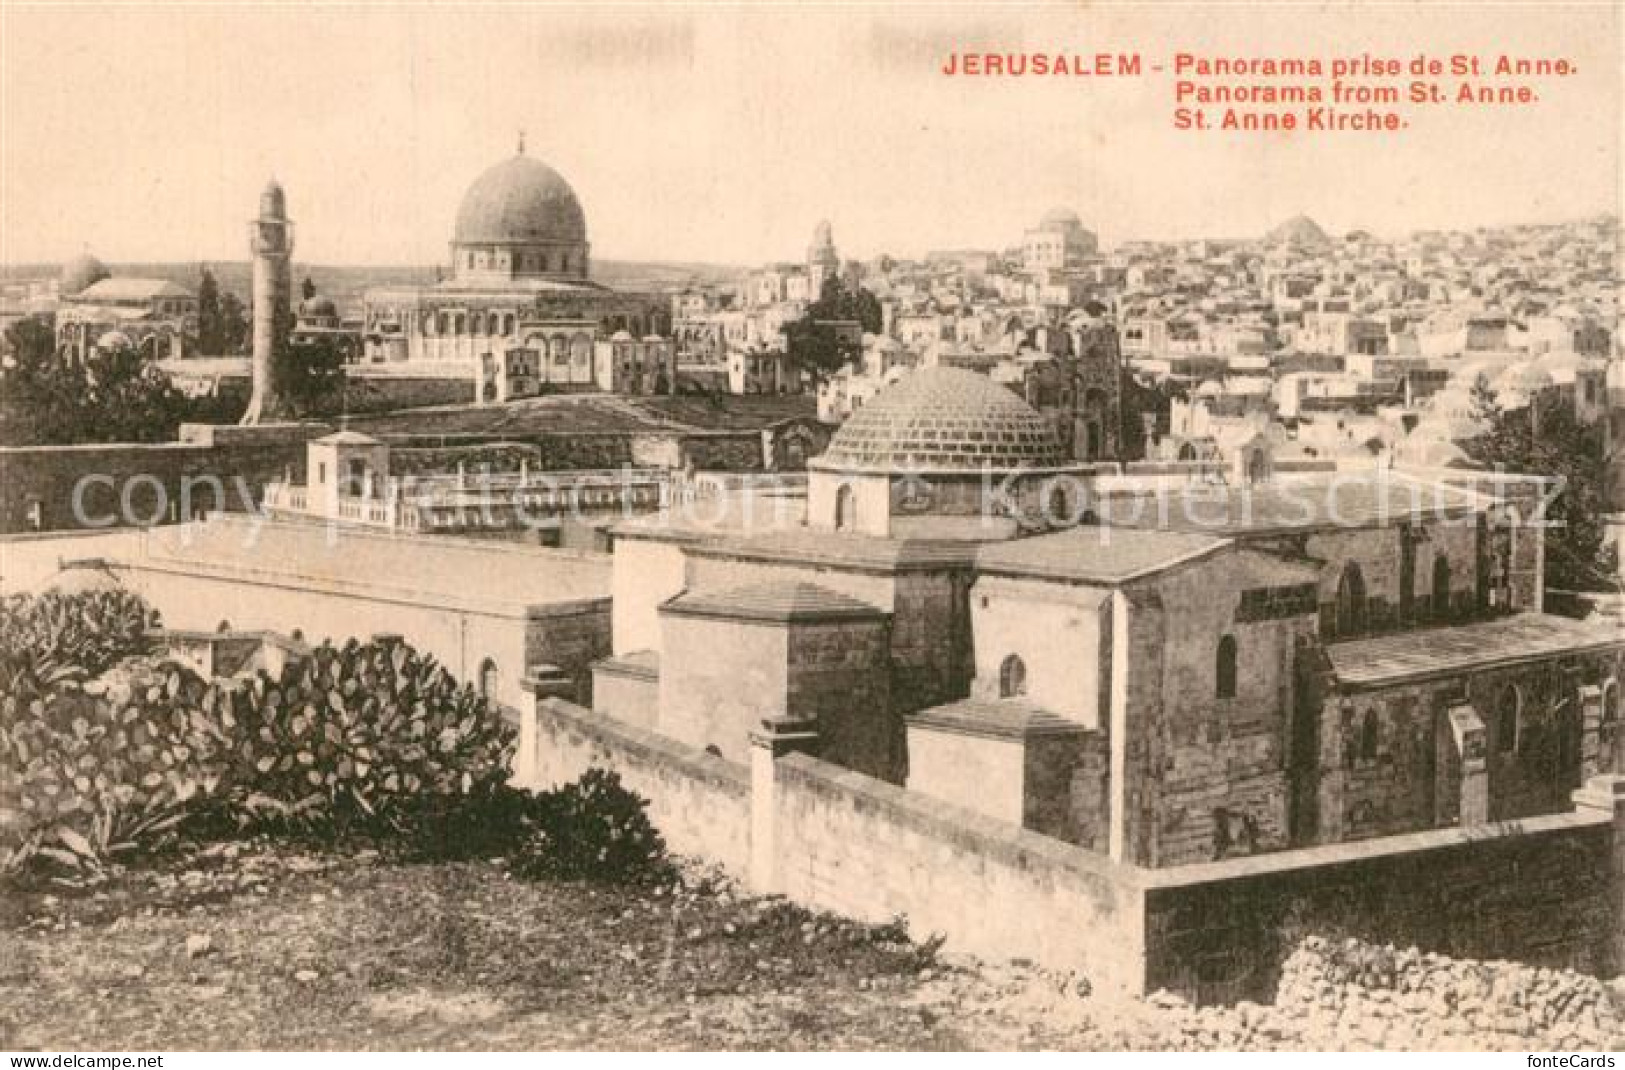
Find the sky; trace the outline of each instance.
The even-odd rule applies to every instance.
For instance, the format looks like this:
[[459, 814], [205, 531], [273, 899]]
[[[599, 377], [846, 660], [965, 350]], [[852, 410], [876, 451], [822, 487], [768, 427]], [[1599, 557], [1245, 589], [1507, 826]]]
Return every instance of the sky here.
[[[0, 0], [0, 262], [59, 261], [87, 248], [108, 261], [241, 259], [258, 192], [273, 174], [286, 188], [303, 261], [339, 264], [426, 264], [444, 261], [459, 199], [478, 173], [514, 152], [517, 139], [567, 177], [584, 206], [595, 258], [746, 263], [801, 258], [817, 220], [828, 218], [843, 256], [916, 255], [938, 247], [1007, 247], [1049, 207], [1068, 205], [1105, 241], [1255, 235], [1299, 212], [1337, 233], [1358, 226], [1386, 235], [1417, 229], [1554, 221], [1618, 209], [1621, 195], [1621, 25], [1618, 5], [1298, 4], [1016, 7], [798, 5], [585, 8], [262, 3], [225, 6], [31, 6]], [[1228, 134], [1174, 130], [1173, 74], [1114, 79], [962, 79], [938, 71], [950, 51], [1140, 52], [1150, 65], [1182, 51], [1237, 57], [1475, 52], [1570, 58], [1580, 74], [1547, 86], [1533, 109], [1432, 110], [1399, 134]]]

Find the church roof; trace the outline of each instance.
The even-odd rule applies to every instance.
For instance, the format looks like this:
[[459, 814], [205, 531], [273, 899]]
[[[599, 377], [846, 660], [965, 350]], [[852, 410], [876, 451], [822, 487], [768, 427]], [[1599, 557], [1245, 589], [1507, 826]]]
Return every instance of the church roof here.
[[1456, 626], [1416, 630], [1329, 644], [1325, 648], [1338, 683], [1351, 687], [1385, 686], [1426, 676], [1456, 674], [1491, 665], [1501, 666], [1558, 655], [1625, 646], [1625, 637], [1614, 624], [1599, 625], [1541, 613], [1523, 613], [1508, 617]]
[[680, 615], [781, 622], [869, 619], [878, 619], [886, 616], [885, 612], [870, 604], [818, 585], [802, 581], [769, 581], [716, 590], [685, 591], [662, 605], [662, 611]]
[[1228, 540], [1198, 534], [1105, 528], [1085, 525], [1064, 532], [986, 545], [978, 553], [977, 566], [981, 572], [1093, 583], [1117, 584], [1158, 572], [1208, 555], [1230, 544]]
[[993, 699], [971, 698], [939, 706], [927, 708], [906, 717], [909, 728], [927, 728], [978, 736], [1019, 739], [1047, 735], [1067, 735], [1088, 731], [1087, 726], [1060, 716], [1050, 711], [1019, 698]]
[[1341, 473], [1326, 480], [1285, 481], [1237, 486], [1195, 485], [1170, 493], [1137, 494], [1103, 497], [1094, 505], [1102, 523], [1118, 527], [1194, 532], [1217, 536], [1242, 536], [1336, 528], [1368, 528], [1421, 519], [1456, 519], [1487, 509], [1491, 500], [1471, 491], [1427, 480], [1407, 477], [1391, 470], [1378, 470], [1370, 474]]
[[939, 366], [920, 369], [882, 390], [839, 429], [826, 452], [812, 463], [812, 467], [840, 471], [921, 472], [1002, 470], [1063, 467], [1070, 462], [1046, 419], [1010, 390], [975, 372]]
[[482, 173], [467, 190], [457, 215], [454, 242], [461, 244], [516, 244], [551, 241], [577, 243], [586, 241], [585, 215], [574, 192], [562, 176], [541, 161], [518, 154]]

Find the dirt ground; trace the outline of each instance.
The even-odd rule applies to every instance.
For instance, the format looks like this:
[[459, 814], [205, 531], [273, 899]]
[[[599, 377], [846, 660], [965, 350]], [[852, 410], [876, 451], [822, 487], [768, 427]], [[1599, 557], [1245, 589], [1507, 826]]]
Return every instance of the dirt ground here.
[[992, 971], [969, 962], [951, 963], [901, 939], [895, 927], [867, 927], [690, 881], [686, 887], [655, 890], [514, 881], [499, 862], [425, 865], [390, 864], [369, 853], [340, 856], [252, 846], [219, 846], [159, 870], [125, 874], [91, 892], [45, 886], [7, 890], [0, 902], [0, 1049], [97, 1050], [347, 1049], [928, 1049], [1121, 1046], [1130, 1040], [1101, 1033], [1073, 983], [1017, 967]]

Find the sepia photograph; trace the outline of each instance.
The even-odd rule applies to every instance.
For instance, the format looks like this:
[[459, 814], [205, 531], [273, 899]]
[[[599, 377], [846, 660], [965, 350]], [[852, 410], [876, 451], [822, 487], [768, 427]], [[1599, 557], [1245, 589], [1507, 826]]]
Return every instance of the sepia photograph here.
[[1625, 359], [1619, 298], [1625, 170], [1625, 1], [1373, 0], [622, 2], [0, 0], [0, 1049], [8, 1069], [156, 1070], [269, 1065], [259, 1056], [493, 1062], [501, 1052], [890, 1052], [1090, 1051], [1114, 1064], [1246, 1053], [1510, 1053], [1525, 1068], [1614, 1068], [1625, 1043]]

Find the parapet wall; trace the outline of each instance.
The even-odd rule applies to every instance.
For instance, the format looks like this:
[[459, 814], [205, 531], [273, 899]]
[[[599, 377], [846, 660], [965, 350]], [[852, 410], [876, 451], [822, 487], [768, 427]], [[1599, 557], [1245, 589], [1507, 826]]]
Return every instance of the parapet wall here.
[[1270, 999], [1283, 957], [1299, 935], [1353, 936], [1469, 958], [1511, 959], [1610, 976], [1619, 970], [1625, 933], [1625, 778], [1595, 777], [1577, 811], [1491, 826], [1443, 830], [1153, 870], [1114, 863], [1104, 856], [795, 752], [817, 744], [812, 735], [775, 736], [771, 724], [753, 741], [749, 767], [683, 746], [658, 734], [554, 698], [538, 698], [525, 720], [521, 743], [531, 785], [550, 786], [573, 780], [593, 766], [613, 770], [650, 804], [650, 816], [675, 851], [717, 861], [756, 890], [875, 923], [903, 917], [916, 939], [942, 933], [948, 948], [996, 959], [1023, 958], [1060, 970], [1079, 971], [1096, 987], [1141, 994], [1164, 988], [1203, 1002]]
[[1609, 870], [1616, 831], [1609, 815], [1595, 809], [1465, 829], [1448, 829], [1152, 871], [1146, 887], [1147, 987], [1182, 992], [1203, 1003], [1269, 999], [1274, 990], [1280, 964], [1297, 937], [1309, 934], [1345, 937], [1475, 959], [1503, 959], [1611, 976], [1618, 971], [1616, 940], [1620, 931], [1618, 875]]
[[617, 772], [625, 786], [648, 800], [650, 817], [674, 852], [715, 862], [737, 878], [748, 875], [751, 793], [747, 767], [684, 745], [653, 732], [599, 715], [559, 699], [538, 699], [529, 724], [521, 724], [520, 764], [524, 785], [543, 789], [571, 782], [593, 767]]
[[790, 755], [776, 763], [773, 804], [776, 889], [794, 900], [875, 923], [903, 916], [916, 940], [942, 933], [948, 948], [990, 958], [1022, 958], [1084, 973], [1094, 985], [1137, 992], [1143, 969], [1141, 897], [1133, 871], [1082, 849], [803, 755]]

